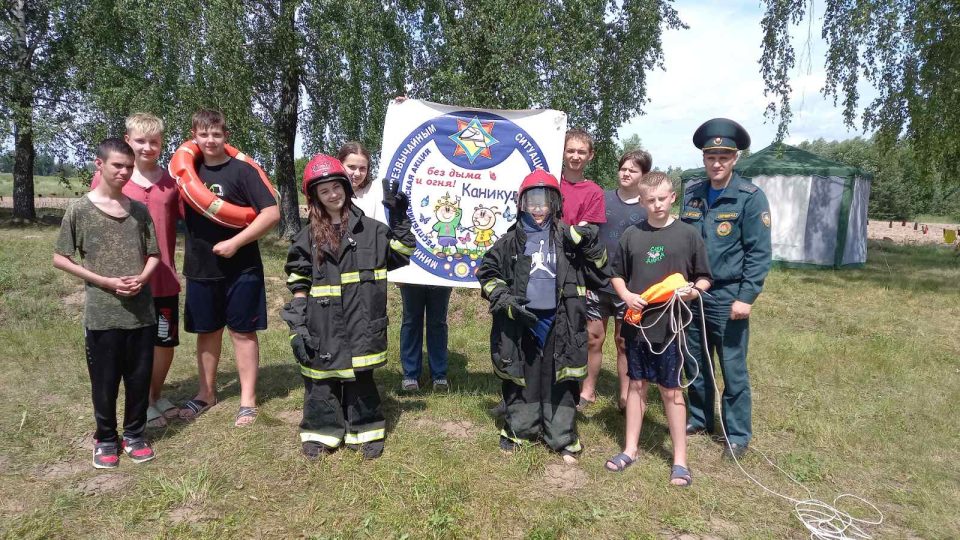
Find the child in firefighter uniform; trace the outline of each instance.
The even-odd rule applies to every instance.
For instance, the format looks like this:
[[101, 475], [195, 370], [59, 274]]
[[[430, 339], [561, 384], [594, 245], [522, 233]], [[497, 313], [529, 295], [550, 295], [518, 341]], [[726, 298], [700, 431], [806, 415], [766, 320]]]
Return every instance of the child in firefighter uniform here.
[[286, 265], [287, 284], [294, 297], [281, 311], [281, 316], [291, 328], [291, 344], [305, 384], [304, 411], [299, 430], [303, 454], [312, 460], [343, 445], [361, 451], [366, 459], [378, 458], [383, 452], [384, 424], [380, 397], [373, 378], [373, 369], [385, 365], [387, 345], [387, 271], [407, 265], [415, 245], [407, 213], [408, 201], [403, 193], [385, 186], [384, 206], [389, 210], [389, 227], [365, 215], [352, 204], [352, 188], [342, 164], [333, 157], [321, 154], [313, 157], [304, 170], [303, 190], [307, 197], [310, 223], [298, 233], [289, 249]]
[[510, 453], [520, 445], [541, 439], [568, 462], [574, 462], [581, 449], [575, 423], [579, 383], [586, 375], [587, 345], [585, 291], [606, 285], [609, 279], [606, 249], [598, 240], [596, 226], [569, 226], [561, 221], [560, 185], [556, 177], [538, 168], [525, 178], [519, 190], [518, 220], [485, 254], [477, 273], [483, 297], [489, 300], [493, 321], [491, 333], [491, 353], [495, 374], [503, 380], [502, 389], [506, 412], [500, 442], [501, 450]]

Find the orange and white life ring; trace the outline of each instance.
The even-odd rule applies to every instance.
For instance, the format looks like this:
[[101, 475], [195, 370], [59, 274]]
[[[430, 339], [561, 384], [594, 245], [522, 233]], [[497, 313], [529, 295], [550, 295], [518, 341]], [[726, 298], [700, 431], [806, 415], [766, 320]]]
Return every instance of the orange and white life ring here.
[[[176, 180], [183, 199], [196, 211], [212, 221], [227, 227], [241, 229], [253, 222], [257, 214], [253, 208], [240, 206], [226, 202], [211, 192], [197, 174], [196, 169], [197, 161], [203, 158], [199, 146], [193, 141], [187, 141], [180, 145], [171, 158], [168, 169], [170, 173]], [[276, 199], [277, 194], [264, 170], [250, 157], [229, 144], [225, 144], [225, 151], [230, 157], [243, 161], [255, 168], [264, 184]]]

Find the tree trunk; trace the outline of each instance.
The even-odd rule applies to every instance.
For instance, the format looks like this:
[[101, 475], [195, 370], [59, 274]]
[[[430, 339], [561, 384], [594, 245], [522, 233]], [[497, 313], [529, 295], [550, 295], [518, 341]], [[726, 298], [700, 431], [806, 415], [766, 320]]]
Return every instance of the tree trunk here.
[[29, 114], [14, 115], [18, 118], [14, 128], [15, 148], [15, 157], [13, 173], [13, 219], [36, 221], [36, 214], [34, 200], [34, 180], [33, 173], [35, 157], [32, 132], [32, 120]]
[[15, 153], [13, 175], [13, 218], [32, 221], [36, 220], [34, 200], [34, 181], [33, 172], [35, 157], [35, 150], [33, 144], [33, 98], [34, 88], [31, 78], [32, 52], [27, 42], [27, 28], [25, 2], [21, 0], [11, 4], [12, 47], [15, 68], [11, 83], [12, 92]]
[[[292, 239], [301, 228], [298, 198], [299, 189], [296, 183], [296, 176], [294, 151], [298, 122], [300, 69], [298, 52], [295, 47], [281, 56], [283, 64], [281, 75], [282, 81], [277, 109], [274, 116], [275, 154], [275, 178], [280, 198], [280, 210], [281, 216], [279, 232], [281, 236]], [[288, 33], [284, 42], [290, 44], [295, 43], [293, 36], [295, 32], [295, 2], [281, 2], [280, 12], [282, 20], [278, 24], [277, 34]]]

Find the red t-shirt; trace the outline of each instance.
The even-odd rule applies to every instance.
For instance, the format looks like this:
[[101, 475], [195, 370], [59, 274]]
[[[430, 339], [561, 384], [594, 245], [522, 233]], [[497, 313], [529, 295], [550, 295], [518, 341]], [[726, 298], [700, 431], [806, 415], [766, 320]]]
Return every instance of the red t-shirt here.
[[[176, 182], [164, 169], [160, 180], [150, 187], [145, 188], [131, 180], [124, 185], [122, 192], [131, 199], [140, 202], [146, 206], [154, 223], [160, 254], [160, 263], [151, 276], [149, 283], [153, 297], [163, 297], [177, 295], [182, 290], [176, 274], [174, 254], [176, 239], [176, 223], [180, 215], [179, 191]], [[97, 186], [100, 180], [100, 173], [96, 172], [92, 178], [91, 189]]]
[[563, 201], [563, 221], [569, 225], [576, 225], [583, 221], [595, 224], [606, 223], [605, 199], [602, 188], [591, 180], [586, 179], [576, 183], [571, 183], [561, 176], [560, 189]]

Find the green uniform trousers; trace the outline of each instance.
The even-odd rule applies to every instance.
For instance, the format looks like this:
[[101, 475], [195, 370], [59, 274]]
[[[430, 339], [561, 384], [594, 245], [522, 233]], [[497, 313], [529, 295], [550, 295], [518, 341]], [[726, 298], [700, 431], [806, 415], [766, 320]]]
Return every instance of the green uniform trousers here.
[[504, 379], [502, 385], [503, 398], [506, 406], [505, 425], [501, 435], [518, 443], [536, 442], [540, 437], [554, 451], [580, 452], [581, 448], [575, 425], [577, 400], [579, 395], [579, 383], [575, 380], [556, 382], [553, 340], [548, 336], [545, 347], [541, 349], [534, 335], [528, 331], [523, 336], [521, 346], [525, 357], [524, 374], [525, 387]]
[[685, 371], [688, 379], [694, 376], [699, 368], [699, 376], [688, 389], [688, 423], [693, 427], [715, 431], [715, 382], [708, 365], [716, 353], [724, 384], [721, 402], [721, 415], [730, 442], [743, 445], [748, 444], [752, 436], [752, 401], [746, 357], [749, 337], [749, 319], [733, 320], [729, 319], [731, 306], [739, 290], [739, 283], [715, 285], [704, 298], [707, 349], [705, 351], [699, 310], [694, 305], [694, 318], [687, 330], [687, 344], [692, 357], [685, 358]]

